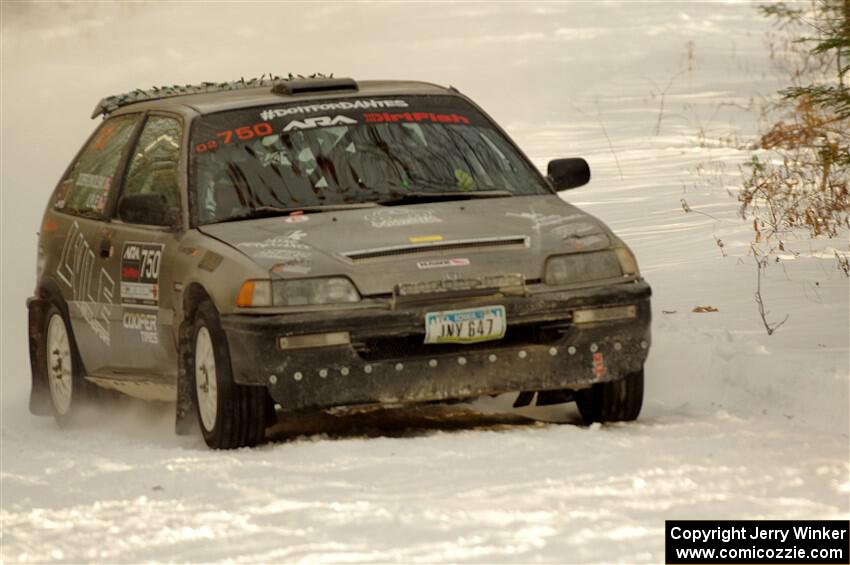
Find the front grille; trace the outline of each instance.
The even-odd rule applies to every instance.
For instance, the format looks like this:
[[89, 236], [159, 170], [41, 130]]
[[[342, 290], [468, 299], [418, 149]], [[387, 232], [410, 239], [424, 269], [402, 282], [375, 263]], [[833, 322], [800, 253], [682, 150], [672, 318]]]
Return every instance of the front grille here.
[[524, 236], [505, 236], [503, 237], [481, 238], [416, 244], [360, 250], [342, 253], [343, 256], [354, 262], [364, 261], [379, 258], [397, 256], [472, 249], [492, 248], [507, 249], [520, 249], [528, 247], [528, 238]]
[[403, 336], [381, 337], [358, 340], [356, 336], [352, 336], [353, 345], [358, 354], [363, 360], [372, 362], [410, 358], [437, 357], [442, 355], [459, 354], [504, 347], [519, 347], [531, 345], [543, 345], [555, 342], [570, 328], [569, 322], [553, 324], [551, 323], [541, 324], [513, 325], [508, 327], [503, 339], [471, 344], [424, 344], [424, 333], [420, 333]]

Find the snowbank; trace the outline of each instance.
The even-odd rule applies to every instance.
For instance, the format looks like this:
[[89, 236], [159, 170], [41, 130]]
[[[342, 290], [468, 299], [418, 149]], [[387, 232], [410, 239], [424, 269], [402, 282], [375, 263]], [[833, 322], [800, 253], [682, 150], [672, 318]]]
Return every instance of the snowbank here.
[[[848, 280], [837, 269], [829, 248], [848, 252], [848, 241], [797, 241], [766, 272], [761, 288], [772, 322], [789, 319], [773, 336], [766, 336], [753, 301], [756, 277], [748, 226], [736, 216], [737, 171], [747, 154], [735, 148], [756, 126], [748, 101], [777, 89], [761, 39], [767, 26], [748, 4], [572, 4], [557, 5], [250, 5], [4, 5], [2, 79], [2, 398], [0, 402], [0, 558], [3, 562], [166, 561], [303, 562], [660, 562], [663, 549], [663, 520], [673, 518], [847, 518], [850, 512]], [[633, 248], [654, 290], [654, 324], [644, 413], [636, 424], [582, 427], [573, 409], [550, 408], [538, 414], [572, 424], [552, 425], [491, 413], [502, 398], [469, 407], [307, 418], [280, 424], [276, 442], [258, 449], [209, 453], [200, 438], [174, 436], [171, 408], [127, 402], [69, 431], [27, 413], [28, 376], [23, 302], [34, 284], [35, 233], [47, 194], [93, 125], [86, 118], [100, 96], [141, 86], [259, 75], [270, 71], [329, 72], [361, 78], [416, 78], [457, 85], [495, 115], [541, 168], [552, 157], [584, 155], [594, 171], [592, 184], [564, 195], [610, 224]], [[712, 306], [717, 312], [694, 313], [696, 306]]]

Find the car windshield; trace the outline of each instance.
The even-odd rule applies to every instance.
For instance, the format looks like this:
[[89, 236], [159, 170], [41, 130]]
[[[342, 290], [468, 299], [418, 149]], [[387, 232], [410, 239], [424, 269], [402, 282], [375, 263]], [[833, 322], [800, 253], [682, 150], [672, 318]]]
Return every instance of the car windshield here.
[[413, 96], [390, 98], [354, 98], [236, 110], [209, 115], [195, 121], [192, 132], [192, 202], [198, 225], [298, 209], [313, 212], [353, 205], [412, 203], [447, 199], [542, 194], [551, 193], [540, 176], [488, 119], [461, 98], [450, 96]]

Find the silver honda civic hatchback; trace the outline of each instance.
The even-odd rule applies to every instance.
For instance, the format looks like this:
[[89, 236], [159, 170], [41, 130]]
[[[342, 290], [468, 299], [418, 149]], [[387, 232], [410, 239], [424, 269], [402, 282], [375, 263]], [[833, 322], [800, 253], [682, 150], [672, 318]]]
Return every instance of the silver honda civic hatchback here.
[[293, 413], [334, 408], [440, 402], [516, 392], [515, 406], [576, 402], [585, 422], [625, 421], [637, 418], [643, 399], [643, 369], [650, 342], [650, 290], [629, 247], [600, 221], [563, 200], [558, 193], [589, 182], [589, 165], [581, 158], [553, 159], [544, 177], [492, 119], [458, 90], [420, 82], [275, 77], [266, 79], [139, 90], [101, 100], [92, 116], [104, 118], [69, 166], [48, 201], [39, 235], [37, 289], [28, 301], [33, 413], [54, 416], [61, 425], [72, 420], [84, 404], [107, 398], [106, 389], [145, 399], [176, 402], [176, 430], [182, 434], [198, 427], [210, 448], [233, 448], [261, 443], [270, 424]]

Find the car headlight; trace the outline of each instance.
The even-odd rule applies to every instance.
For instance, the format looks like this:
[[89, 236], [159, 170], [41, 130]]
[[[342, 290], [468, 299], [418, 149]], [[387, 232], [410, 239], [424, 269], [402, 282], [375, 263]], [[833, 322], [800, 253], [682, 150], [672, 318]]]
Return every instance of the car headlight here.
[[565, 255], [550, 257], [547, 263], [545, 277], [545, 283], [551, 285], [563, 285], [621, 277], [624, 273], [621, 267], [618, 254], [613, 250]]
[[237, 306], [247, 307], [294, 306], [354, 303], [360, 301], [360, 294], [348, 278], [338, 277], [327, 278], [284, 280], [271, 281], [267, 280], [248, 280], [242, 286], [237, 297]]
[[360, 300], [359, 292], [347, 278], [335, 277], [334, 278], [312, 279], [302, 279], [279, 281], [273, 281], [273, 305], [278, 306], [288, 306], [354, 303]]

